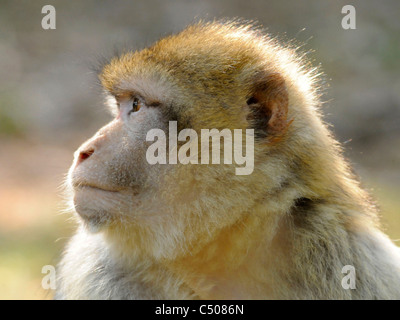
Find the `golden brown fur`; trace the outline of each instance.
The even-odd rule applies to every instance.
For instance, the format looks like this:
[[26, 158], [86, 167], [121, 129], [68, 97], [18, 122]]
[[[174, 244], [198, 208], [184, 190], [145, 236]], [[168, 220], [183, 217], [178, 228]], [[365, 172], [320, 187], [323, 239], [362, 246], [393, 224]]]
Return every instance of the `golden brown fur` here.
[[[60, 265], [57, 298], [206, 299], [341, 299], [400, 298], [400, 252], [379, 229], [376, 210], [352, 174], [341, 154], [341, 150], [320, 117], [316, 73], [293, 49], [283, 47], [251, 26], [230, 22], [214, 22], [193, 24], [180, 33], [163, 39], [147, 49], [113, 58], [100, 74], [102, 84], [109, 95], [123, 102], [138, 93], [146, 98], [146, 104], [151, 106], [145, 112], [154, 113], [152, 122], [146, 126], [145, 118], [134, 128], [126, 128], [117, 117], [77, 151], [93, 149], [94, 153], [82, 163], [71, 168], [70, 178], [74, 187], [76, 210], [82, 218], [82, 225], [68, 247]], [[161, 165], [152, 167], [144, 162], [144, 130], [155, 127], [165, 127], [165, 120], [178, 120], [178, 128], [255, 129], [256, 139], [254, 172], [246, 176], [235, 175], [231, 165]], [[342, 268], [345, 264], [354, 266], [357, 274], [356, 289], [345, 290], [342, 286]], [[104, 194], [78, 189], [89, 180], [118, 192]]]

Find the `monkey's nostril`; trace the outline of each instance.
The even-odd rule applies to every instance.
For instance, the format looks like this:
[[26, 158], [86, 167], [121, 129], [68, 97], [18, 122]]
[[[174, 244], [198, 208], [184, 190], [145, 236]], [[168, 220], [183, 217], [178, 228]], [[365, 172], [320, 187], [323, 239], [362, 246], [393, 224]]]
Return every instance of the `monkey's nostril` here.
[[81, 151], [78, 158], [77, 164], [81, 163], [82, 162], [88, 158], [94, 153], [94, 149], [88, 149], [90, 150]]

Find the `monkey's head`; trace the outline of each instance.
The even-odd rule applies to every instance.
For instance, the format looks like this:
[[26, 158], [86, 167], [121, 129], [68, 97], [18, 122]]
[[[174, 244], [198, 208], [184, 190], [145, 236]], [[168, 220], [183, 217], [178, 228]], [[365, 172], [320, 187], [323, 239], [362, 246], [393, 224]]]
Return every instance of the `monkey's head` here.
[[[305, 114], [312, 113], [317, 102], [311, 76], [301, 69], [292, 50], [279, 47], [275, 42], [248, 26], [215, 22], [190, 26], [179, 34], [168, 37], [141, 51], [127, 53], [114, 58], [104, 67], [99, 76], [115, 119], [100, 130], [77, 150], [69, 179], [73, 187], [75, 208], [84, 223], [93, 230], [104, 232], [110, 238], [152, 254], [156, 257], [172, 257], [197, 248], [211, 239], [220, 229], [238, 222], [246, 214], [250, 214], [259, 203], [265, 204], [290, 178], [287, 168], [291, 165], [284, 155], [290, 148], [297, 147], [290, 133], [297, 130], [299, 134], [308, 135]], [[228, 129], [231, 135], [232, 152], [246, 153], [246, 129], [254, 129], [254, 147], [254, 167], [246, 174], [238, 175], [235, 169], [244, 165], [236, 163], [233, 156], [232, 164], [224, 163], [224, 152], [227, 147], [221, 138], [220, 164], [213, 164], [211, 153], [208, 164], [202, 164], [202, 152], [212, 150], [212, 140], [206, 150], [202, 143], [202, 129]], [[171, 122], [176, 124], [178, 139], [170, 134]], [[166, 137], [150, 135], [152, 129], [161, 129]], [[192, 137], [178, 135], [184, 129], [191, 129]], [[234, 129], [242, 129], [242, 136], [235, 138]], [[189, 155], [192, 162], [182, 163], [181, 159]], [[159, 162], [149, 159], [149, 154]]]

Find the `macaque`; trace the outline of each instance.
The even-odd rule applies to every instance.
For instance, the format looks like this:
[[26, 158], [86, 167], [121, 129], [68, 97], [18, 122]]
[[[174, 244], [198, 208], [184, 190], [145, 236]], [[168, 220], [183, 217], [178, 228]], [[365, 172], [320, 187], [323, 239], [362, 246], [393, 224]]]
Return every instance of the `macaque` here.
[[[56, 299], [400, 299], [400, 251], [380, 229], [377, 212], [368, 195], [360, 186], [343, 157], [341, 148], [321, 119], [318, 76], [314, 68], [292, 48], [285, 47], [253, 26], [231, 21], [197, 22], [141, 51], [128, 52], [113, 58], [102, 68], [99, 75], [113, 119], [77, 150], [67, 180], [78, 225], [77, 232], [69, 242], [58, 268]], [[242, 154], [252, 155], [254, 167], [245, 174], [237, 174], [236, 170], [245, 164], [210, 161], [202, 164], [201, 155], [211, 150], [211, 138], [207, 148], [199, 140], [203, 129], [243, 133], [240, 139], [230, 139], [236, 148], [240, 144]], [[345, 265], [354, 268], [353, 288], [343, 285], [347, 272], [341, 273]], [[188, 128], [187, 134], [173, 139], [175, 146], [171, 148], [170, 123], [176, 124], [176, 133]], [[223, 142], [230, 135], [220, 134], [220, 156], [223, 160], [228, 145]], [[149, 153], [157, 157], [163, 151], [171, 162], [149, 161]], [[191, 161], [176, 161], [177, 148], [183, 152]], [[165, 139], [150, 134], [155, 128], [165, 132]]]

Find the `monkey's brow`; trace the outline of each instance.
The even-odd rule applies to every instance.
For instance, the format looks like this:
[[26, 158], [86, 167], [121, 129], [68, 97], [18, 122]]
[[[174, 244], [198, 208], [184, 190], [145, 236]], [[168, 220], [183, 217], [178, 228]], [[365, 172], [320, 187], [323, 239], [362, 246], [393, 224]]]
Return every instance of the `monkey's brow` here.
[[119, 109], [120, 105], [120, 102], [125, 99], [129, 99], [128, 100], [135, 98], [136, 97], [142, 98], [146, 105], [146, 106], [151, 107], [158, 107], [162, 105], [163, 104], [159, 101], [154, 99], [149, 98], [138, 92], [134, 91], [130, 91], [122, 94], [113, 94], [113, 96], [117, 103]]
[[146, 105], [150, 107], [157, 107], [161, 106], [162, 103], [158, 101], [148, 101], [148, 102], [145, 100]]

